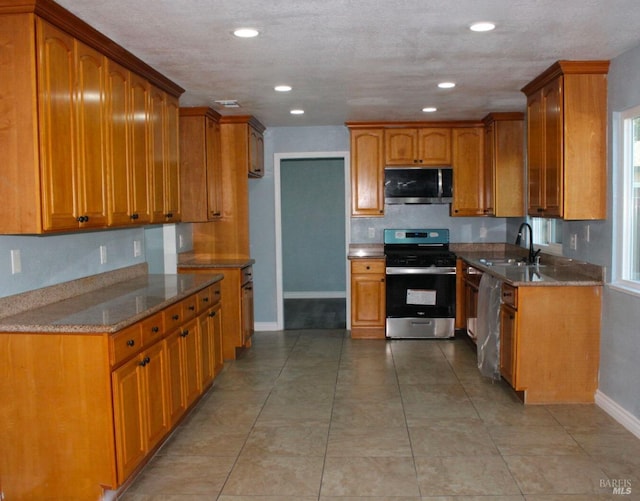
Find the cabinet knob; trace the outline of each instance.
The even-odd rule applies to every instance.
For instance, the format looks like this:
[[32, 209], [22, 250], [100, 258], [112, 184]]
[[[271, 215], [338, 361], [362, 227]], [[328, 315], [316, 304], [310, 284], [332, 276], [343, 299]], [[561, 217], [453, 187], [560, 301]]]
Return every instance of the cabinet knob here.
[[544, 212], [545, 209], [540, 207], [538, 209], [537, 207], [537, 212]]
[[195, 310], [195, 306], [193, 305], [191, 305], [187, 308], [191, 311], [194, 311]]
[[176, 314], [172, 316], [172, 320], [176, 321], [179, 320], [180, 316], [177, 314]]
[[173, 213], [169, 212], [171, 213], [166, 213], [165, 216], [167, 218], [173, 218]]
[[214, 317], [216, 316], [216, 312], [215, 311], [211, 311], [213, 312], [210, 312], [208, 316], [210, 317]]
[[366, 267], [367, 270], [370, 270], [371, 268], [368, 264]]
[[89, 216], [80, 216], [76, 218], [77, 222], [84, 223], [89, 221]]
[[189, 331], [190, 330], [186, 329], [180, 333], [181, 338], [182, 337], [184, 337], [188, 336], [189, 332]]
[[146, 356], [140, 363], [139, 361], [139, 365], [143, 367], [150, 363], [150, 357]]
[[139, 214], [135, 213], [130, 216], [130, 218], [133, 220], [137, 220], [139, 218]]
[[215, 217], [217, 217], [221, 215], [221, 212], [219, 211], [215, 211], [217, 212], [214, 212], [211, 214]]
[[128, 345], [126, 346], [133, 347], [135, 345], [135, 341], [133, 339], [129, 339], [131, 340], [128, 340], [126, 344]]
[[203, 302], [207, 302], [209, 301], [209, 297], [204, 297], [203, 300]]
[[152, 332], [155, 333], [159, 332], [159, 327], [157, 326], [153, 326], [151, 329]]

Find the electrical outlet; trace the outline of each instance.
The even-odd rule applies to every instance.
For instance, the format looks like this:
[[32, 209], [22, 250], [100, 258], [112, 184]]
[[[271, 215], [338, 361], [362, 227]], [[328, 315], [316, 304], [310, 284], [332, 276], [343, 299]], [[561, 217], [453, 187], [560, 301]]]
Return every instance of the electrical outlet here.
[[142, 253], [141, 246], [141, 241], [139, 240], [134, 240], [133, 245], [134, 243], [134, 257], [138, 257], [141, 256], [141, 251]]
[[570, 235], [570, 249], [575, 250], [577, 250], [577, 233], [576, 235], [575, 233]]
[[180, 234], [178, 237], [178, 243], [179, 249], [182, 249], [184, 246], [184, 239], [183, 235]]
[[368, 230], [368, 238], [372, 238], [371, 239], [375, 238], [375, 228], [373, 227], [369, 227]]
[[107, 250], [106, 245], [101, 245], [100, 248], [100, 264], [106, 264], [107, 262]]
[[12, 274], [16, 274], [21, 273], [22, 269], [21, 260], [21, 252], [19, 249], [15, 249], [10, 251], [11, 257], [11, 264]]
[[585, 240], [586, 242], [590, 242], [590, 225], [586, 225], [585, 230]]

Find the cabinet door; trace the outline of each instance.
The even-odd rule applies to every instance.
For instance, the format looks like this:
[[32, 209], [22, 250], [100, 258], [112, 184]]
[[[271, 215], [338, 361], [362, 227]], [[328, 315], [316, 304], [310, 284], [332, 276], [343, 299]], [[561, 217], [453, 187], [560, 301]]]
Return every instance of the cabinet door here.
[[79, 42], [76, 42], [76, 74], [77, 86], [76, 97], [77, 137], [77, 172], [78, 176], [77, 191], [77, 214], [80, 220], [80, 227], [106, 227], [108, 222], [107, 195], [106, 122], [106, 58], [95, 50]]
[[206, 151], [206, 175], [207, 191], [208, 213], [208, 219], [211, 220], [219, 219], [222, 215], [222, 177], [221, 154], [221, 136], [219, 123], [209, 117], [206, 117], [206, 129], [205, 133]]
[[146, 421], [147, 449], [152, 449], [166, 434], [170, 427], [167, 381], [167, 364], [165, 350], [162, 342], [158, 342], [149, 349], [144, 352], [143, 359], [144, 392], [146, 409]]
[[418, 136], [417, 141], [419, 162], [421, 165], [434, 166], [446, 166], [451, 165], [451, 129], [447, 128], [423, 128], [418, 130]]
[[542, 89], [542, 99], [544, 114], [545, 141], [544, 150], [544, 217], [562, 217], [563, 191], [563, 139], [564, 135], [563, 124], [562, 85], [562, 76], [557, 79], [550, 83]]
[[107, 131], [108, 185], [109, 226], [116, 226], [131, 224], [129, 204], [129, 171], [131, 167], [129, 152], [129, 120], [130, 76], [129, 71], [113, 62], [107, 61], [107, 88], [106, 111], [107, 115], [106, 124]]
[[213, 337], [214, 367], [214, 377], [222, 371], [224, 360], [224, 356], [222, 342], [222, 314], [223, 316], [221, 304], [217, 303], [208, 314]]
[[495, 123], [490, 123], [485, 126], [484, 137], [483, 183], [483, 203], [486, 215], [495, 215], [494, 207], [495, 167], [496, 143], [496, 127]]
[[352, 216], [382, 216], [384, 211], [384, 129], [357, 129], [351, 131], [351, 170]]
[[386, 318], [385, 303], [385, 287], [384, 276], [376, 273], [367, 274], [352, 274], [352, 313], [351, 324], [352, 328], [365, 327], [380, 327], [384, 328]]
[[165, 171], [165, 148], [164, 150], [165, 139], [164, 135], [165, 129], [165, 93], [155, 87], [151, 87], [149, 105], [149, 129], [150, 157], [149, 161], [151, 178], [150, 180], [151, 218], [151, 223], [160, 223], [165, 222], [164, 197]]
[[166, 160], [164, 180], [164, 194], [165, 222], [179, 222], [181, 218], [180, 195], [179, 143], [179, 103], [178, 99], [170, 95], [166, 95], [165, 122], [165, 156]]
[[453, 216], [470, 216], [485, 215], [483, 196], [484, 171], [483, 167], [484, 159], [483, 147], [484, 133], [481, 127], [459, 128], [453, 130], [453, 181], [454, 185], [453, 200], [451, 210]]
[[175, 331], [167, 337], [164, 341], [167, 359], [167, 375], [169, 414], [171, 425], [175, 424], [180, 418], [186, 410], [182, 370], [181, 337], [180, 335], [181, 331]]
[[200, 394], [200, 367], [199, 358], [197, 321], [194, 319], [184, 325], [180, 333], [182, 354], [182, 372], [186, 407], [188, 407], [197, 399]]
[[130, 90], [131, 94], [131, 105], [129, 117], [131, 160], [130, 199], [130, 216], [135, 223], [141, 224], [150, 222], [151, 217], [150, 192], [151, 180], [149, 158], [148, 118], [149, 114], [149, 85], [147, 81], [134, 73], [131, 73], [131, 85]]
[[214, 376], [214, 358], [213, 323], [210, 319], [208, 311], [198, 317], [198, 330], [200, 354], [200, 364], [201, 386], [201, 390], [209, 386], [213, 380]]
[[544, 210], [544, 202], [543, 198], [544, 188], [544, 180], [543, 176], [544, 166], [544, 116], [542, 94], [541, 92], [537, 92], [528, 98], [527, 109], [527, 145], [528, 167], [528, 213], [532, 216], [539, 217]]
[[[491, 152], [493, 197], [493, 214], [498, 217], [521, 217], [525, 215], [524, 158], [524, 123], [522, 119], [515, 119], [511, 120], [498, 120], [493, 123]], [[489, 149], [486, 141], [485, 148]]]
[[263, 177], [264, 173], [264, 141], [262, 133], [249, 125], [249, 175], [253, 177]]
[[515, 379], [516, 371], [516, 356], [517, 328], [516, 310], [508, 306], [503, 304], [500, 310], [500, 373], [514, 388], [517, 383]]
[[113, 391], [116, 445], [118, 478], [120, 482], [127, 478], [145, 456], [147, 449], [144, 426], [143, 384], [141, 360], [138, 356], [112, 373], [112, 387]]
[[75, 199], [78, 188], [77, 170], [75, 152], [77, 151], [76, 122], [74, 107], [75, 66], [74, 49], [74, 38], [59, 30], [37, 17], [38, 71], [38, 97], [40, 121], [39, 133], [41, 158], [42, 188], [43, 230], [61, 230], [78, 228]]
[[418, 155], [418, 129], [386, 129], [384, 132], [384, 138], [385, 166], [391, 166], [396, 165], [403, 166], [421, 164]]
[[242, 336], [243, 346], [250, 346], [250, 341], [254, 331], [254, 295], [252, 282], [242, 287], [241, 307], [242, 319]]

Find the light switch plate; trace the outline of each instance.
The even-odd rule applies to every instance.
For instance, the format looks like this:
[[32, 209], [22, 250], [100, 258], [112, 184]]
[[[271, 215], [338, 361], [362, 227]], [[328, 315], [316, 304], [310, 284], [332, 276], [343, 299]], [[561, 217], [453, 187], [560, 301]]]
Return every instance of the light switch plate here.
[[15, 249], [10, 251], [11, 255], [11, 264], [12, 274], [17, 274], [22, 272], [21, 257], [21, 253], [19, 249]]
[[107, 250], [106, 245], [101, 245], [100, 248], [100, 264], [106, 264], [107, 262]]
[[134, 257], [138, 257], [141, 256], [141, 251], [142, 253], [141, 246], [141, 241], [139, 240], [134, 240]]

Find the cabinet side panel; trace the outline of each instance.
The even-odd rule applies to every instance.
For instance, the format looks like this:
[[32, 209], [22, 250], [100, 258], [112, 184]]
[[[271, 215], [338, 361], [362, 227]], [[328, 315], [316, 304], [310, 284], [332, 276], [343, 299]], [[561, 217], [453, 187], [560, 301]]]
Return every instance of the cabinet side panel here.
[[24, 233], [35, 232], [40, 228], [41, 214], [37, 140], [37, 120], [35, 50], [34, 15], [20, 15], [4, 15], [0, 17], [0, 86], [0, 151], [2, 155], [0, 174], [0, 233]]
[[0, 475], [3, 492], [7, 499], [99, 499], [102, 492], [101, 486], [116, 488], [112, 412], [108, 358], [108, 346], [106, 335], [93, 335], [9, 333], [0, 335], [0, 393], [2, 400], [0, 407], [0, 442], [2, 449], [0, 456]]
[[567, 286], [563, 287], [518, 287], [517, 372], [518, 390], [526, 390], [525, 403], [568, 403], [593, 402], [598, 383], [601, 294], [602, 287]]
[[180, 161], [182, 218], [184, 222], [207, 221], [207, 189], [205, 137], [205, 117], [183, 116], [180, 120]]
[[564, 173], [565, 206], [564, 219], [606, 219], [606, 119], [607, 115], [606, 90], [607, 86], [606, 75], [589, 75], [568, 75], [564, 77], [565, 94], [564, 111], [564, 125], [565, 141], [564, 160], [565, 164]]

